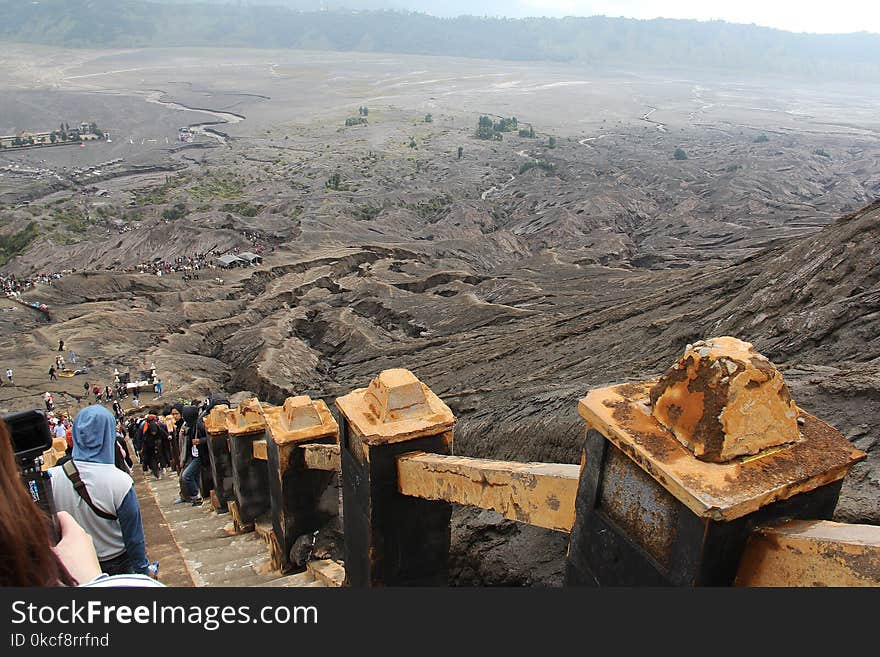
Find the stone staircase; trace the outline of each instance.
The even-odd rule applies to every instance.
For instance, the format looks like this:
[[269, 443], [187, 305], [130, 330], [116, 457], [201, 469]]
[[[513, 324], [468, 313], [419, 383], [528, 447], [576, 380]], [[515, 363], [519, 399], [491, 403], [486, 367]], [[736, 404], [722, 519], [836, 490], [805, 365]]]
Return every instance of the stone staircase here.
[[[329, 560], [311, 562], [307, 570], [301, 573], [284, 576], [271, 568], [267, 543], [257, 532], [234, 535], [231, 515], [216, 513], [208, 500], [195, 507], [190, 504], [174, 504], [179, 491], [176, 477], [173, 473], [158, 480], [149, 475], [145, 477], [147, 488], [155, 500], [182, 555], [195, 586], [214, 587], [218, 586], [237, 587], [266, 586], [271, 587], [316, 587], [341, 586], [345, 574], [340, 564]], [[160, 579], [162, 571], [160, 561]]]

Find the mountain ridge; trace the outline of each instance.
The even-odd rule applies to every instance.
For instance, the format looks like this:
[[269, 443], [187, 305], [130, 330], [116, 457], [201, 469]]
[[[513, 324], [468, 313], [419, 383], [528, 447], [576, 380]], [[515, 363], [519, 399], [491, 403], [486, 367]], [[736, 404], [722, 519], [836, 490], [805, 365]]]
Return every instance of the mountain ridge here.
[[0, 40], [76, 47], [171, 47], [188, 46], [282, 48], [399, 53], [529, 61], [541, 60], [582, 64], [593, 66], [656, 68], [656, 62], [663, 61], [665, 69], [688, 68], [734, 73], [745, 72], [843, 80], [880, 80], [880, 35], [866, 33], [814, 35], [725, 22], [670, 19], [645, 20], [603, 17], [529, 18], [513, 19], [467, 16], [440, 18], [416, 12], [381, 10], [298, 11], [280, 6], [238, 6], [189, 2], [170, 3], [100, 0], [51, 0], [23, 5], [13, 0], [0, 0]]

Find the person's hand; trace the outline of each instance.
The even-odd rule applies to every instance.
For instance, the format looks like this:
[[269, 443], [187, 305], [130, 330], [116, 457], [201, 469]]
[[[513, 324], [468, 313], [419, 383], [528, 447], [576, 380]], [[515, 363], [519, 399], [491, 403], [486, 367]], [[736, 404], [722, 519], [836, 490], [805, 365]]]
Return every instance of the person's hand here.
[[193, 444], [195, 445], [199, 445], [201, 441], [200, 440], [199, 438], [194, 438], [193, 440]]
[[80, 583], [88, 582], [101, 574], [101, 569], [91, 536], [81, 527], [69, 513], [60, 510], [57, 515], [61, 533], [61, 540], [52, 549], [73, 579]]

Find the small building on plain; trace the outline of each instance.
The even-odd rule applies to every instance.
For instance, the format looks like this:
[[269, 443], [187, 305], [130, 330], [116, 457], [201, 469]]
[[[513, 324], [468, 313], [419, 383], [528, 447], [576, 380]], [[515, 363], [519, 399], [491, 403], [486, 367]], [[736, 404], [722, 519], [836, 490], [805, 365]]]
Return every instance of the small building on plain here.
[[251, 265], [257, 265], [262, 264], [263, 259], [260, 255], [250, 252], [242, 252], [237, 256]]
[[227, 269], [237, 267], [241, 267], [249, 264], [248, 261], [243, 259], [238, 256], [229, 254], [218, 257], [217, 262], [218, 266]]

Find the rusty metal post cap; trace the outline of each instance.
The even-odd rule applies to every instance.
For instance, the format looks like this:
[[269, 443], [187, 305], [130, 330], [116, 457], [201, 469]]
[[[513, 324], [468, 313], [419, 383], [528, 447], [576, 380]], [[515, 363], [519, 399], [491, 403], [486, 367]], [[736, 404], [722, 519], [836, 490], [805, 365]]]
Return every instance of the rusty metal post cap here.
[[798, 417], [800, 410], [791, 398], [788, 388], [781, 374], [769, 360], [754, 349], [753, 345], [733, 337], [725, 336], [689, 344], [680, 358], [660, 379], [650, 392], [652, 415], [699, 459], [711, 462], [726, 462], [740, 456], [755, 454], [769, 448], [799, 441]]
[[208, 433], [216, 434], [228, 431], [226, 420], [227, 415], [230, 409], [227, 404], [222, 404], [213, 407], [204, 420], [205, 428]]
[[265, 429], [264, 409], [260, 401], [256, 398], [252, 398], [242, 401], [237, 407], [226, 413], [227, 428], [230, 434], [244, 434], [257, 432]]
[[312, 400], [308, 395], [301, 395], [287, 398], [282, 406], [264, 409], [264, 416], [269, 435], [276, 444], [298, 443], [330, 436], [335, 436], [338, 432], [338, 426], [326, 405], [322, 400]]
[[367, 388], [358, 389], [336, 400], [337, 406], [359, 436], [368, 444], [377, 444], [398, 442], [445, 431], [452, 428], [455, 419], [450, 409], [424, 384], [411, 371], [404, 369], [389, 369], [383, 371], [371, 381]]

